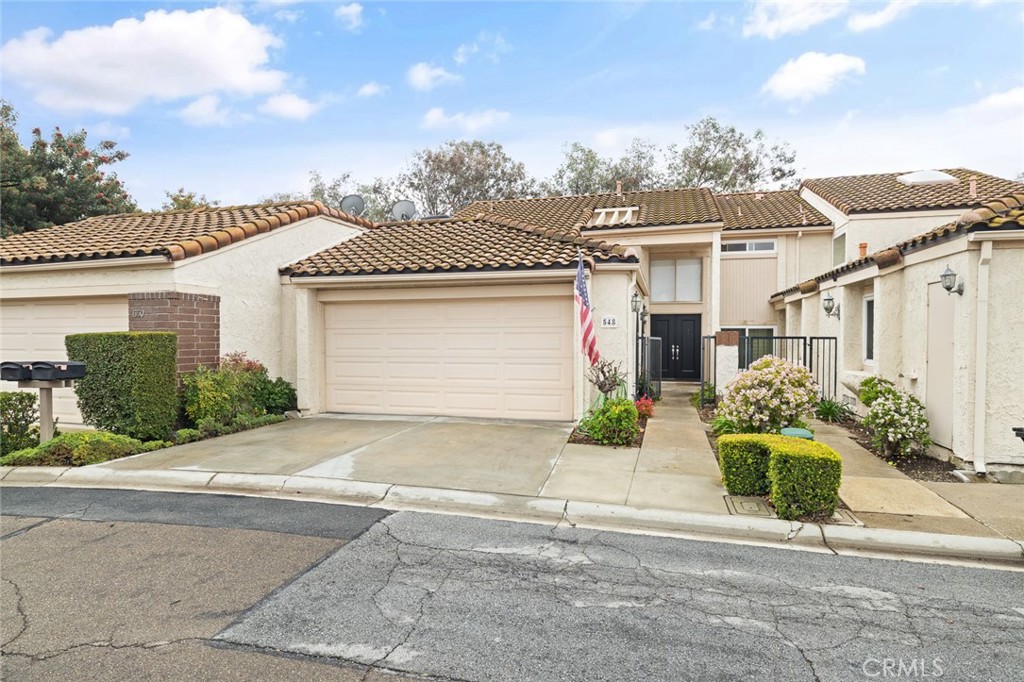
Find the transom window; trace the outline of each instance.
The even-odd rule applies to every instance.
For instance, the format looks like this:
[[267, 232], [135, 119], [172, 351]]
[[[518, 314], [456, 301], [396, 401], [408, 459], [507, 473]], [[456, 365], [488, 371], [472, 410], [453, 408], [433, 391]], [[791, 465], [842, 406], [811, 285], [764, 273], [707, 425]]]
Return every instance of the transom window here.
[[723, 242], [721, 247], [723, 252], [731, 253], [746, 252], [773, 252], [777, 249], [775, 240], [751, 240], [749, 241], [733, 241]]
[[599, 208], [594, 210], [587, 227], [596, 227], [626, 224], [631, 224], [637, 222], [639, 211], [639, 207], [628, 207]]
[[651, 260], [651, 274], [652, 302], [701, 302], [702, 263], [700, 258], [687, 258], [668, 260]]

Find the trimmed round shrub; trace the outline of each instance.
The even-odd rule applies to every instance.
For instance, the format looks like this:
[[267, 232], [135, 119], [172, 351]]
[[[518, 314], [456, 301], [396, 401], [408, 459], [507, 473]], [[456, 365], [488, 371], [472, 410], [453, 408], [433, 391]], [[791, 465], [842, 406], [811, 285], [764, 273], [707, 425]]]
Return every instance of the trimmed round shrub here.
[[732, 423], [740, 433], [778, 433], [782, 428], [805, 423], [803, 419], [812, 412], [818, 401], [818, 388], [810, 372], [805, 368], [794, 364], [782, 358], [768, 355], [760, 358], [751, 364], [750, 368], [736, 376], [726, 387], [716, 414]]

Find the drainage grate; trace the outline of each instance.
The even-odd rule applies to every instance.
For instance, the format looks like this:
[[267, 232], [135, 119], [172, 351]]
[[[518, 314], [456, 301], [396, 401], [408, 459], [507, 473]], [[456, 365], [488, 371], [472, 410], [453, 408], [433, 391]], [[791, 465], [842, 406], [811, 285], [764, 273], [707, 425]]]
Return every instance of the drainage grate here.
[[734, 515], [744, 515], [757, 516], [769, 518], [776, 518], [775, 512], [766, 504], [765, 500], [759, 497], [733, 496], [726, 495], [725, 500], [730, 513]]

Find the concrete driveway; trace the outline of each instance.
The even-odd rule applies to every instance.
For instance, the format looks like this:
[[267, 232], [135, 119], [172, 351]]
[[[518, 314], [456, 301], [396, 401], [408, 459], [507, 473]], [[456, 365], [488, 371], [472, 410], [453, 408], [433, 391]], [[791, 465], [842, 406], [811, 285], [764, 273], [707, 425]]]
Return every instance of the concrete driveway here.
[[508, 422], [451, 418], [381, 417], [350, 415], [321, 415], [158, 451], [102, 465], [114, 469], [157, 469], [314, 476], [393, 484], [539, 496], [566, 444], [573, 425], [542, 422]]

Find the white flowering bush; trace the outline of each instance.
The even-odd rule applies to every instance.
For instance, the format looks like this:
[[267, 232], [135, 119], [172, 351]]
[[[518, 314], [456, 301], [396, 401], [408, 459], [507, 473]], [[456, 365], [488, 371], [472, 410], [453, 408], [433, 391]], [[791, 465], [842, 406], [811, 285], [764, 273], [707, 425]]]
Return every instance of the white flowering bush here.
[[810, 372], [805, 368], [778, 357], [768, 355], [760, 358], [750, 365], [749, 369], [736, 376], [726, 387], [715, 415], [732, 424], [739, 433], [777, 433], [784, 427], [804, 424], [804, 418], [812, 412], [818, 401], [818, 388]]
[[873, 445], [883, 452], [886, 458], [899, 458], [908, 456], [916, 448], [923, 450], [930, 445], [929, 426], [925, 408], [917, 398], [910, 394], [891, 387], [884, 387], [878, 394], [863, 421], [863, 425], [871, 429]]

